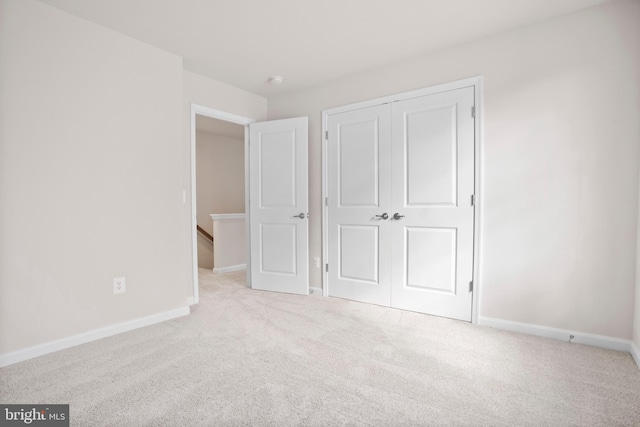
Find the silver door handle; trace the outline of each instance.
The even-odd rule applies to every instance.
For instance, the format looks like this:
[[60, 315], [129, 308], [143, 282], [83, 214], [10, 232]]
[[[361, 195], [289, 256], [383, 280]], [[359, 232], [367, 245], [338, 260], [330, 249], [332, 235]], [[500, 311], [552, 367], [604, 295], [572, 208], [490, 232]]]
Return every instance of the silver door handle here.
[[303, 213], [301, 213], [298, 215], [293, 216], [293, 218], [298, 218], [303, 219], [305, 218], [305, 214]]
[[375, 217], [380, 218], [384, 219], [382, 220], [387, 220], [389, 217], [390, 216], [386, 213], [381, 214], [383, 215], [375, 215]]
[[400, 215], [399, 213], [395, 213], [393, 216], [394, 221], [395, 220], [398, 220], [404, 217], [404, 215]]

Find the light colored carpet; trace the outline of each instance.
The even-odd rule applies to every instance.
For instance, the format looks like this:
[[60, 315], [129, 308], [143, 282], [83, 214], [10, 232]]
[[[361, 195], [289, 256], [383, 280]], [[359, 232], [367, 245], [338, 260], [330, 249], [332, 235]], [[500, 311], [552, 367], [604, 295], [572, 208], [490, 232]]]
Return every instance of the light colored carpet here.
[[70, 403], [72, 426], [216, 426], [239, 425], [272, 426], [300, 425], [311, 426], [358, 425], [392, 426], [401, 425], [576, 425], [585, 426], [640, 425], [640, 371], [629, 354], [486, 328], [451, 320], [331, 298], [289, 295], [248, 290], [243, 284], [243, 273], [217, 275], [201, 270], [201, 302], [189, 316], [51, 354], [1, 369], [1, 403]]

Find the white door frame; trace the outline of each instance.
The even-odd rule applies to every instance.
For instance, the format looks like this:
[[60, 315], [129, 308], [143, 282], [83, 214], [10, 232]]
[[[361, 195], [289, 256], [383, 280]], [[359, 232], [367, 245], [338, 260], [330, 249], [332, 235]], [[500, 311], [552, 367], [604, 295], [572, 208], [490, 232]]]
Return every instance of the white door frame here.
[[480, 277], [481, 256], [480, 251], [480, 240], [482, 201], [481, 193], [482, 187], [482, 150], [482, 76], [474, 77], [417, 90], [387, 96], [333, 108], [322, 111], [322, 202], [322, 254], [325, 268], [322, 268], [322, 277], [323, 295], [328, 296], [329, 286], [326, 265], [328, 258], [328, 209], [326, 201], [328, 196], [328, 149], [327, 144], [328, 116], [334, 114], [412, 98], [424, 96], [465, 87], [473, 87], [475, 100], [475, 176], [474, 203], [475, 207], [474, 218], [473, 292], [472, 299], [472, 324], [478, 324], [478, 312], [481, 292]]
[[200, 115], [245, 126], [244, 149], [245, 147], [245, 205], [246, 219], [245, 223], [246, 231], [246, 245], [247, 285], [250, 286], [250, 270], [251, 266], [250, 253], [250, 233], [249, 226], [250, 222], [249, 199], [249, 192], [248, 141], [249, 135], [247, 129], [248, 125], [256, 121], [255, 120], [197, 104], [191, 103], [190, 116], [190, 135], [191, 145], [190, 149], [191, 157], [190, 163], [191, 177], [191, 228], [192, 250], [193, 282], [193, 298], [188, 301], [189, 305], [197, 304], [199, 300], [198, 266], [197, 247], [197, 221], [196, 168], [196, 115]]

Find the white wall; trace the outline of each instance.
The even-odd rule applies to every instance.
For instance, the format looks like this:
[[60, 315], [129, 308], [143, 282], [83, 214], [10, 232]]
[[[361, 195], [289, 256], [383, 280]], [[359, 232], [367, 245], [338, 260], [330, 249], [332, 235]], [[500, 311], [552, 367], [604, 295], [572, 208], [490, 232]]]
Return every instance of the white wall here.
[[[638, 197], [640, 90], [640, 3], [631, 1], [619, 1], [442, 51], [421, 58], [345, 78], [312, 89], [269, 98], [269, 119], [307, 115], [310, 120], [310, 257], [321, 256], [321, 110], [360, 101], [479, 75], [484, 76], [484, 109], [483, 170], [480, 284], [482, 316], [630, 339], [633, 327]], [[321, 285], [321, 270], [311, 271], [311, 286]]]
[[212, 219], [209, 215], [215, 213], [244, 213], [245, 209], [244, 148], [244, 140], [222, 135], [217, 135], [206, 132], [197, 132], [197, 158], [196, 163], [197, 185], [197, 217], [199, 225], [210, 233], [213, 231]]
[[[0, 355], [114, 324], [186, 306], [183, 278], [190, 270], [190, 260], [183, 249], [184, 229], [182, 141], [182, 59], [32, 0], [0, 0]], [[127, 292], [120, 295], [113, 295], [112, 278], [126, 277]]]
[[[633, 331], [633, 340], [637, 348], [638, 356], [640, 356], [640, 193], [639, 195], [638, 218], [637, 234], [636, 257], [636, 275], [635, 298], [635, 311]], [[640, 184], [639, 189], [640, 191]]]
[[[266, 120], [267, 116], [267, 100], [260, 96], [194, 73], [185, 70], [183, 73], [185, 115], [188, 117], [190, 112], [190, 104], [192, 103], [233, 114], [254, 119], [258, 121]], [[185, 130], [190, 129], [187, 125]]]
[[[180, 58], [33, 0], [0, 0], [0, 201], [0, 355], [115, 324], [183, 307], [193, 294], [190, 181], [190, 103], [194, 103], [258, 120], [266, 119], [266, 99], [184, 70]], [[122, 276], [127, 279], [127, 293], [113, 296], [111, 279]]]

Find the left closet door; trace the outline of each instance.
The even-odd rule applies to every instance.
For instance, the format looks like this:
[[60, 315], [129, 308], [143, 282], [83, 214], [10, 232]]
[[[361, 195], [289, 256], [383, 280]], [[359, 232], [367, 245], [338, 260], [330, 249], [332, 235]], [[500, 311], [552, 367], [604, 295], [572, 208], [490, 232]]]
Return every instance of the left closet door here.
[[328, 119], [328, 240], [329, 248], [328, 271], [329, 295], [386, 306], [390, 305], [391, 257], [391, 148], [390, 105], [380, 105], [332, 115]]

